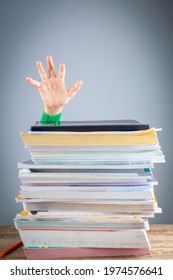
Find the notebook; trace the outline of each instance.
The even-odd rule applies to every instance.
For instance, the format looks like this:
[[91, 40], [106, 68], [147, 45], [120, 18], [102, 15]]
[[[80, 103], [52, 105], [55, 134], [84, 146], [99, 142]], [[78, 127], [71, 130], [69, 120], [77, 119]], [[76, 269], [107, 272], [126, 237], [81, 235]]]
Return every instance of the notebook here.
[[31, 131], [76, 131], [80, 132], [103, 131], [134, 131], [150, 129], [148, 124], [143, 124], [135, 120], [99, 120], [97, 121], [67, 121], [57, 122], [56, 124], [52, 124], [42, 123], [38, 121], [33, 125], [31, 127]]

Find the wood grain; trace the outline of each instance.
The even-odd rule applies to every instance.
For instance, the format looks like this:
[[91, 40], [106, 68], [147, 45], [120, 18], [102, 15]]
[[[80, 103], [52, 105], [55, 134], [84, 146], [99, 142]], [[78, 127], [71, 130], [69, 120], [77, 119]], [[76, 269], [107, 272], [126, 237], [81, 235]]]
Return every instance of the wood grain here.
[[[158, 224], [156, 225], [150, 225], [150, 231], [148, 231], [148, 235], [151, 245], [152, 250], [152, 254], [148, 256], [143, 256], [121, 257], [116, 257], [100, 258], [96, 258], [99, 259], [109, 259], [134, 260], [136, 259], [141, 260], [172, 260], [173, 258], [173, 225], [171, 224]], [[13, 225], [6, 225], [4, 226], [0, 226], [0, 252], [1, 252], [11, 246], [15, 243], [20, 240], [20, 238], [18, 232], [14, 227]], [[14, 251], [3, 257], [3, 260], [22, 260], [26, 259], [25, 255], [24, 255], [22, 246]], [[90, 259], [88, 258], [80, 258], [83, 259]]]

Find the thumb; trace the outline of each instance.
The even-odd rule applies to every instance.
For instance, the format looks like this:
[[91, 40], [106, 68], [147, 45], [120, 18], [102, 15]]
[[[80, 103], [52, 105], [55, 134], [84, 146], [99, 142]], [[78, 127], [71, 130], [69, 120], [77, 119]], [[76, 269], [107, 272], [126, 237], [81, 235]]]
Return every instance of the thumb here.
[[68, 94], [71, 99], [77, 92], [78, 92], [81, 87], [81, 86], [83, 83], [84, 82], [80, 80], [78, 81], [68, 90]]

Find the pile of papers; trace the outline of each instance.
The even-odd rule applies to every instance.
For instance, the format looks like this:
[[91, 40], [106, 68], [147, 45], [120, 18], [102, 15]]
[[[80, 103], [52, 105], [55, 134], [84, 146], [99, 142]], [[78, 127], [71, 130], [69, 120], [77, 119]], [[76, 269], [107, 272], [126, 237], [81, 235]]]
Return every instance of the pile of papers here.
[[116, 256], [150, 254], [151, 250], [147, 234], [149, 227], [148, 218], [153, 217], [155, 213], [160, 213], [162, 209], [158, 206], [153, 187], [159, 185], [152, 172], [154, 163], [160, 163], [165, 161], [158, 139], [156, 129], [140, 124], [135, 121], [126, 122], [120, 125], [112, 121], [105, 124], [91, 122], [87, 124], [79, 121], [78, 126], [72, 122], [68, 127], [64, 125], [56, 126], [44, 126], [40, 125], [32, 127], [29, 132], [20, 133], [26, 148], [30, 154], [31, 160], [18, 164], [19, 172], [19, 177], [21, 181], [20, 192], [16, 199], [17, 202], [23, 204], [24, 211], [16, 215], [14, 222], [23, 242], [25, 253], [28, 259], [44, 259]]

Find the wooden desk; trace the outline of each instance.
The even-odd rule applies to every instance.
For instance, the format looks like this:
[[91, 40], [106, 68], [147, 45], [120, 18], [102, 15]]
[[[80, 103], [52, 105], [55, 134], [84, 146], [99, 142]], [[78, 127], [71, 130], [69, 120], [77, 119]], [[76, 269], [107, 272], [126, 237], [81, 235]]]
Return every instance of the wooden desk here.
[[[132, 260], [136, 259], [143, 260], [141, 259], [150, 260], [154, 260], [158, 259], [165, 260], [172, 260], [173, 258], [173, 225], [171, 224], [162, 224], [158, 225], [150, 225], [151, 230], [148, 232], [148, 236], [151, 244], [152, 251], [152, 255], [148, 256], [130, 257], [122, 257], [96, 258], [99, 259], [111, 259]], [[20, 240], [18, 233], [18, 231], [14, 228], [15, 227], [11, 225], [9, 226], [0, 226], [0, 252], [1, 252], [15, 243]], [[3, 257], [5, 258], [2, 259], [11, 260], [21, 260], [26, 259], [25, 255], [24, 255], [22, 247], [21, 247]]]

